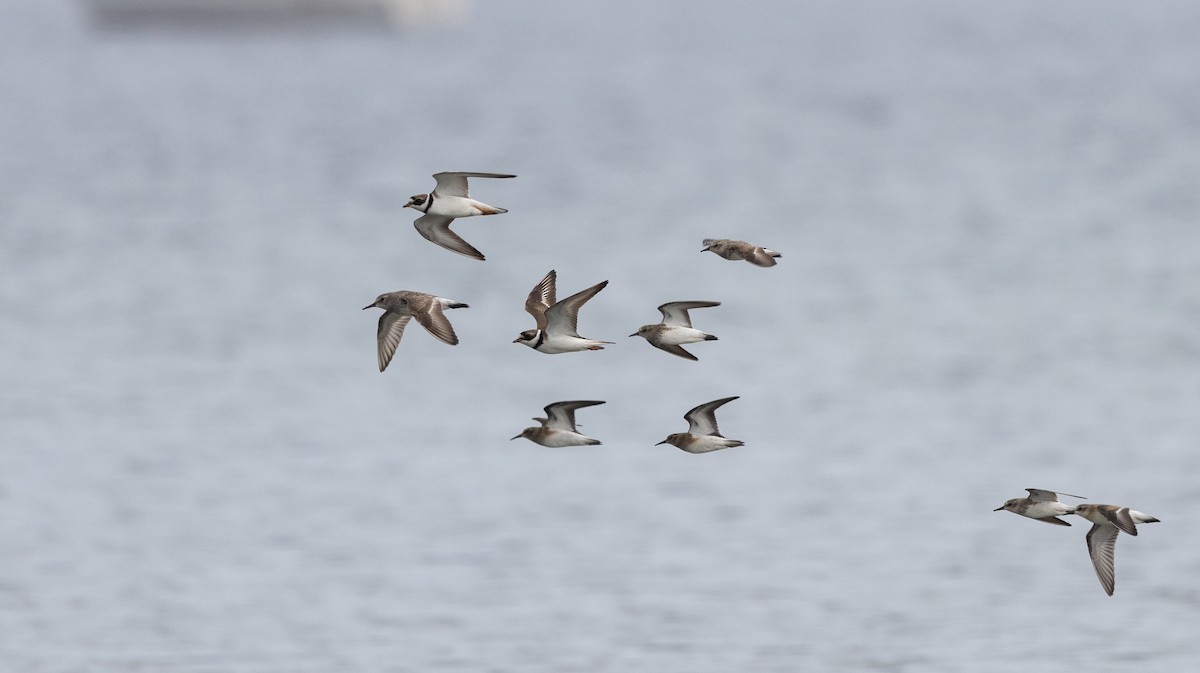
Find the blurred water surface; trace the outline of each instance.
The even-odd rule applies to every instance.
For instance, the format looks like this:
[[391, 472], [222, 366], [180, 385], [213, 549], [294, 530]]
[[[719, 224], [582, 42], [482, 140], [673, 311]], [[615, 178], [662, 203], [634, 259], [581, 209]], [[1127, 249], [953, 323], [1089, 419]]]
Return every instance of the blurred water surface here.
[[[2, 1], [0, 24], [0, 670], [17, 672], [668, 671], [1005, 671], [1033, 667], [1108, 672], [1192, 670], [1200, 659], [1194, 628], [1200, 615], [1200, 452], [1200, 8], [1193, 3], [1017, 2], [983, 6], [922, 2], [610, 3], [478, 2], [467, 24], [424, 31], [98, 31], [72, 3]], [[1117, 595], [1105, 597], [1087, 560], [1082, 519], [1069, 531], [990, 511], [1026, 487], [1058, 489], [1144, 510], [1164, 520], [1117, 544]], [[454, 226], [489, 257], [483, 264], [439, 250], [418, 237], [402, 205], [441, 169], [515, 172], [518, 180], [473, 182], [472, 194], [511, 212]], [[618, 342], [602, 352], [546, 357], [509, 342], [532, 321], [521, 309], [525, 294], [550, 267], [558, 270], [560, 298], [606, 278], [612, 282], [581, 314], [581, 333]], [[463, 343], [451, 349], [412, 326], [386, 374], [375, 371], [373, 297], [396, 288], [428, 291], [471, 304], [451, 316]], [[678, 360], [625, 335], [658, 318], [656, 305], [681, 298], [724, 301], [692, 319], [721, 340], [691, 347], [701, 362]], [[507, 440], [558, 399], [607, 399], [578, 418], [600, 447], [554, 450]], [[684, 428], [685, 409], [730, 394], [720, 427], [748, 446], [696, 457], [653, 442]], [[703, 237], [743, 237], [783, 252], [780, 266], [765, 270], [699, 253]]]

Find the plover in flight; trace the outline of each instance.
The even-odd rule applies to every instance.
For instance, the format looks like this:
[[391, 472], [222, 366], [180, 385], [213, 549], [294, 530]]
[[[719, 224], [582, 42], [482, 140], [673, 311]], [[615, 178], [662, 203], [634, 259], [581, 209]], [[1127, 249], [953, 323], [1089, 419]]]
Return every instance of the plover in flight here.
[[781, 254], [775, 251], [743, 241], [727, 239], [704, 239], [702, 243], [705, 247], [702, 251], [710, 251], [727, 260], [743, 260], [762, 267], [769, 267], [777, 264], [774, 258], [780, 258]]
[[384, 371], [392, 358], [410, 319], [414, 317], [431, 334], [446, 344], [455, 345], [459, 342], [451, 324], [442, 309], [467, 308], [467, 304], [425, 293], [410, 291], [396, 291], [379, 295], [372, 304], [365, 306], [363, 310], [375, 307], [385, 309], [378, 322], [377, 337], [377, 350], [379, 370]]
[[686, 344], [709, 340], [717, 340], [717, 337], [693, 328], [688, 312], [689, 309], [720, 306], [720, 302], [700, 301], [679, 301], [666, 303], [658, 307], [664, 318], [659, 324], [643, 325], [637, 332], [628, 336], [641, 336], [655, 347], [677, 356], [696, 361], [696, 357], [680, 346]]
[[442, 172], [433, 175], [437, 183], [435, 189], [431, 193], [412, 196], [405, 207], [415, 209], [425, 214], [414, 221], [414, 226], [424, 238], [446, 249], [477, 260], [485, 260], [484, 255], [448, 228], [454, 219], [479, 215], [493, 215], [508, 212], [503, 208], [495, 207], [469, 198], [467, 177], [496, 178], [512, 178], [517, 176], [509, 174], [470, 172]]
[[525, 308], [536, 320], [536, 329], [523, 331], [512, 343], [520, 343], [543, 353], [555, 354], [587, 350], [599, 350], [612, 342], [589, 339], [579, 335], [577, 329], [578, 313], [583, 304], [603, 289], [608, 284], [606, 280], [560, 301], [555, 301], [556, 272], [551, 269], [533, 289], [527, 297]]
[[1114, 562], [1115, 544], [1120, 531], [1134, 536], [1138, 535], [1136, 524], [1159, 522], [1158, 518], [1124, 507], [1100, 504], [1082, 504], [1075, 507], [1074, 513], [1094, 523], [1086, 538], [1089, 553], [1099, 581], [1107, 594], [1113, 595], [1115, 587], [1115, 567]]
[[688, 432], [671, 434], [664, 440], [655, 445], [669, 443], [689, 453], [703, 453], [731, 447], [743, 446], [743, 441], [724, 438], [719, 432], [715, 414], [717, 408], [731, 401], [738, 399], [738, 395], [716, 400], [702, 404], [688, 411], [684, 417], [689, 423]]
[[[1072, 524], [1056, 517], [1075, 513], [1075, 507], [1061, 503], [1058, 499], [1058, 493], [1048, 490], [1027, 488], [1030, 497], [1010, 499], [994, 511], [1006, 510], [1026, 517], [1056, 525], [1069, 526]], [[1077, 498], [1084, 497], [1063, 493], [1061, 495]]]
[[574, 413], [576, 409], [606, 403], [602, 401], [560, 401], [548, 405], [544, 408], [547, 418], [536, 417], [532, 420], [540, 422], [540, 427], [527, 427], [518, 435], [512, 438], [513, 440], [523, 437], [543, 446], [558, 447], [602, 444], [599, 440], [585, 436], [579, 433], [576, 427]]

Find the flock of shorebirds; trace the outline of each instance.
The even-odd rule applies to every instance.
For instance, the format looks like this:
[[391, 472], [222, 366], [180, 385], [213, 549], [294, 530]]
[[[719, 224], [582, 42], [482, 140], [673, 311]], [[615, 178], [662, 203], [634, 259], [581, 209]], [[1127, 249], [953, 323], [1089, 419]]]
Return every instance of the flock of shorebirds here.
[[[1104, 591], [1111, 596], [1115, 587], [1114, 551], [1119, 532], [1137, 536], [1137, 524], [1159, 522], [1158, 518], [1124, 507], [1100, 504], [1067, 505], [1059, 501], [1057, 492], [1040, 489], [1026, 489], [1030, 497], [1010, 499], [994, 511], [1004, 510], [1051, 524], [1066, 526], [1072, 525], [1057, 517], [1074, 513], [1094, 523], [1086, 538], [1089, 555]], [[436, 186], [432, 192], [413, 196], [405, 206], [423, 213], [413, 224], [422, 237], [448, 250], [480, 261], [485, 255], [449, 228], [456, 218], [500, 214], [508, 211], [470, 198], [467, 178], [514, 178], [511, 174], [471, 172], [443, 172], [435, 174]], [[610, 342], [583, 337], [578, 332], [578, 313], [583, 305], [607, 286], [606, 280], [556, 302], [556, 272], [552, 269], [535, 285], [525, 301], [525, 309], [535, 320], [535, 329], [522, 331], [514, 341], [544, 354], [557, 354], [601, 349]], [[394, 355], [407, 324], [414, 318], [433, 336], [452, 346], [459, 342], [444, 310], [466, 308], [468, 304], [425, 293], [405, 290], [381, 294], [367, 308], [382, 308], [377, 331], [378, 370], [384, 371]], [[689, 310], [720, 306], [718, 301], [675, 301], [657, 307], [663, 316], [661, 322], [643, 326], [630, 336], [640, 336], [655, 347], [682, 358], [698, 360], [681, 346], [718, 338], [692, 327]], [[570, 400], [551, 403], [544, 408], [545, 417], [533, 417], [540, 425], [526, 428], [512, 439], [525, 438], [547, 447], [594, 445], [602, 443], [577, 431], [575, 410], [606, 403], [593, 400]], [[714, 413], [720, 406], [739, 398], [732, 396], [701, 404], [685, 413], [689, 431], [670, 435], [658, 444], [670, 444], [690, 453], [703, 453], [743, 445], [742, 441], [721, 436]], [[703, 239], [704, 251], [710, 251], [727, 260], [743, 260], [762, 267], [774, 266], [781, 253], [737, 239]]]
[[[611, 342], [582, 337], [578, 331], [578, 314], [583, 305], [608, 285], [605, 280], [561, 300], [556, 300], [556, 270], [550, 270], [534, 287], [525, 300], [525, 309], [535, 320], [535, 328], [521, 332], [513, 341], [549, 355], [602, 349]], [[512, 178], [516, 175], [474, 172], [443, 172], [435, 174], [436, 186], [431, 193], [412, 196], [406, 206], [424, 213], [413, 223], [418, 232], [428, 240], [448, 250], [478, 260], [486, 259], [482, 253], [449, 228], [456, 218], [504, 213], [508, 210], [477, 201], [469, 197], [468, 178]], [[452, 346], [459, 340], [445, 313], [447, 309], [466, 308], [468, 304], [426, 293], [403, 290], [381, 294], [367, 308], [383, 308], [377, 327], [377, 354], [379, 370], [384, 371], [393, 357], [408, 323], [415, 318], [431, 335]], [[681, 346], [718, 338], [692, 327], [689, 310], [720, 306], [720, 301], [675, 301], [658, 306], [663, 318], [659, 323], [641, 326], [632, 336], [640, 336], [656, 348], [691, 361], [699, 360]], [[527, 428], [513, 439], [523, 437], [544, 446], [557, 447], [600, 444], [599, 440], [580, 434], [575, 422], [575, 410], [605, 403], [601, 401], [569, 400], [551, 403], [544, 408], [546, 416], [533, 418], [540, 426]], [[668, 443], [692, 454], [744, 445], [742, 441], [724, 438], [719, 432], [715, 410], [738, 397], [728, 397], [698, 405], [684, 415], [689, 424], [688, 432], [671, 434], [659, 444]], [[774, 266], [781, 253], [742, 241], [726, 239], [704, 239], [704, 249], [730, 260], [744, 260], [758, 266]]]

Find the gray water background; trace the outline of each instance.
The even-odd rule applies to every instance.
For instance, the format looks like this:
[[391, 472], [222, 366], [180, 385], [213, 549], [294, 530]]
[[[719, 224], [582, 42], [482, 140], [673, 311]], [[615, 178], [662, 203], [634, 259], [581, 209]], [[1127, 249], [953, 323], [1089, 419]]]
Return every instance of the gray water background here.
[[[420, 31], [94, 31], [74, 3], [3, 1], [0, 19], [0, 671], [19, 673], [131, 672], [568, 671], [1188, 671], [1200, 664], [1200, 76], [1200, 5], [1190, 2], [767, 2], [763, 3], [477, 2], [468, 24]], [[1028, 487], [1056, 489], [1143, 510], [1163, 519], [1117, 544], [1117, 594], [1103, 595], [1084, 550], [1085, 521], [1060, 529], [991, 510]], [[511, 212], [455, 225], [489, 260], [475, 263], [420, 240], [403, 205], [441, 170], [514, 171], [518, 180], [474, 182], [473, 195]], [[558, 269], [560, 297], [609, 278], [581, 315], [581, 333], [618, 342], [604, 351], [546, 357], [509, 342], [532, 322], [521, 309], [525, 295], [548, 268]], [[429, 291], [471, 304], [451, 316], [463, 343], [449, 348], [413, 326], [386, 374], [375, 371], [373, 297], [396, 288]], [[657, 319], [656, 305], [681, 298], [724, 301], [692, 317], [721, 340], [692, 346], [701, 362], [678, 360], [625, 335]], [[554, 450], [510, 440], [549, 401], [607, 399], [578, 420], [603, 446]], [[720, 409], [721, 430], [748, 446], [696, 457], [653, 442], [684, 428], [683, 411], [727, 394], [742, 398]], [[740, 237], [783, 251], [780, 266], [765, 270], [699, 253], [703, 237]]]

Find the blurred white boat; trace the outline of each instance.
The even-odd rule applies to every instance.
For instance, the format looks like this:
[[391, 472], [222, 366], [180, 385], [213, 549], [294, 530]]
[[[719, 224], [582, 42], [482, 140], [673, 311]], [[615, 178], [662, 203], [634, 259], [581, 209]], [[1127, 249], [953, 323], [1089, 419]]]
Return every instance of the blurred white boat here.
[[410, 27], [454, 23], [462, 20], [466, 13], [466, 0], [84, 0], [91, 18], [98, 25], [110, 27], [127, 27], [169, 25], [192, 26], [272, 26], [336, 24], [379, 25], [385, 27]]

